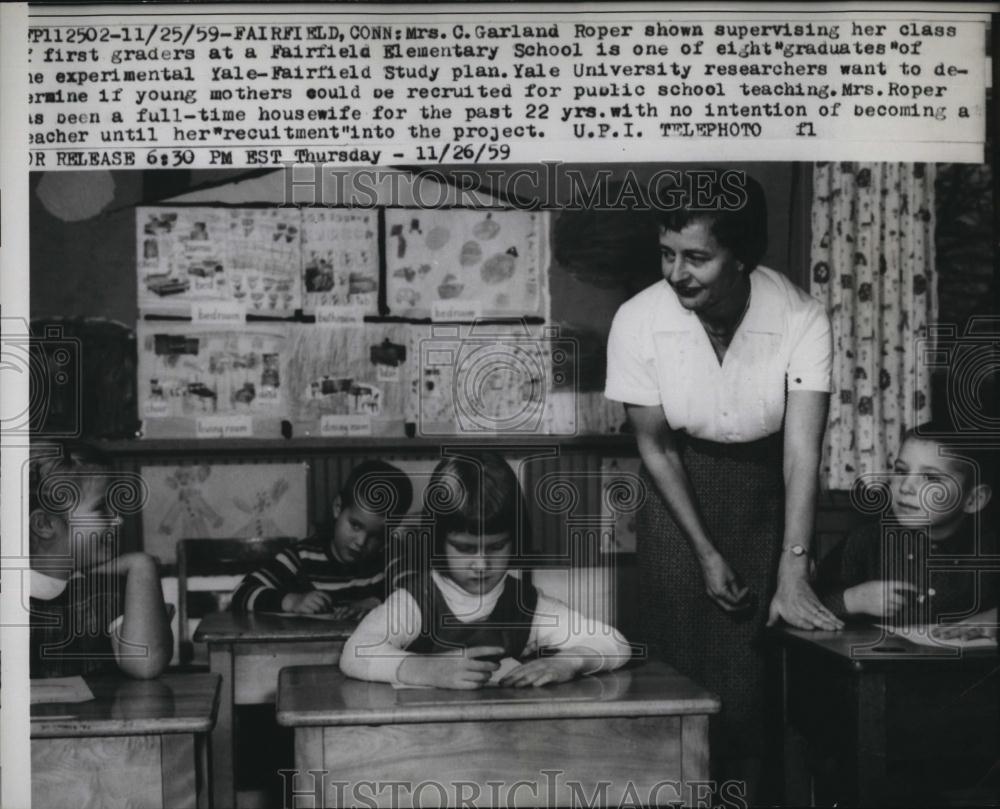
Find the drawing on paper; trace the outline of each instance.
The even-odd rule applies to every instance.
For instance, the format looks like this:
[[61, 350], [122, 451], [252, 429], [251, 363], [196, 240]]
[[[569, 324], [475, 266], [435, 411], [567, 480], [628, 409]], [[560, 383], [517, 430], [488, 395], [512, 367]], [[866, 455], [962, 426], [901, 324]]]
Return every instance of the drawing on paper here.
[[184, 538], [279, 537], [305, 537], [308, 530], [307, 464], [211, 464], [175, 466], [146, 466], [139, 470], [150, 492], [150, 498], [142, 513], [144, 548], [168, 564], [176, 559], [176, 541]]
[[477, 433], [546, 433], [545, 401], [552, 384], [553, 373], [551, 343], [542, 337], [542, 328], [530, 328], [522, 322], [517, 324], [432, 327], [413, 325], [410, 331], [410, 353], [416, 358], [407, 403], [407, 420], [416, 423], [424, 434]]
[[386, 299], [391, 315], [418, 318], [429, 318], [434, 300], [457, 300], [478, 302], [484, 315], [547, 315], [547, 262], [544, 249], [547, 218], [539, 212], [502, 210], [490, 211], [454, 209], [442, 210], [390, 209], [386, 209]]
[[205, 500], [201, 492], [201, 487], [211, 473], [211, 467], [204, 464], [196, 467], [183, 466], [177, 468], [163, 480], [166, 486], [176, 494], [176, 498], [159, 524], [159, 530], [161, 534], [183, 537], [206, 537], [211, 535], [211, 530], [220, 527], [224, 520]]
[[321, 306], [360, 306], [366, 314], [377, 314], [379, 265], [378, 258], [378, 225], [376, 212], [333, 209], [304, 209], [302, 215], [302, 262], [303, 310], [308, 313]]
[[143, 208], [136, 211], [138, 286], [138, 301], [141, 311], [157, 314], [189, 314], [192, 302], [228, 302], [241, 304], [249, 313], [287, 317], [301, 307], [300, 270], [302, 265], [301, 212], [293, 209], [226, 209], [210, 207]]
[[280, 417], [285, 410], [284, 330], [281, 326], [264, 324], [231, 329], [208, 330], [183, 324], [141, 321], [137, 324], [138, 362], [138, 385], [140, 413], [143, 420], [183, 419], [191, 420], [206, 416], [246, 415]]
[[293, 325], [289, 327], [288, 380], [293, 423], [313, 434], [324, 415], [369, 416], [375, 422], [384, 422], [386, 429], [401, 435], [409, 375], [406, 326], [397, 324], [369, 324], [355, 326], [333, 327], [314, 325]]
[[639, 479], [640, 463], [639, 458], [604, 458], [601, 464], [602, 487], [601, 508], [602, 520], [613, 526], [613, 531], [610, 537], [602, 537], [602, 552], [634, 553], [636, 549], [636, 525], [637, 509], [642, 501]]

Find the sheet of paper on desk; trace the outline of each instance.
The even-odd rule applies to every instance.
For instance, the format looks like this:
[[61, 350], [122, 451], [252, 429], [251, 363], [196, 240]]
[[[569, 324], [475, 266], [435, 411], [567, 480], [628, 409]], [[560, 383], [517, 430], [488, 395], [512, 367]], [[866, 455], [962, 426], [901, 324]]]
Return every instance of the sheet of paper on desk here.
[[324, 613], [312, 613], [278, 612], [269, 614], [281, 617], [296, 618], [304, 618], [328, 621], [343, 622], [349, 620], [348, 615], [349, 607], [335, 608], [333, 611]]
[[30, 704], [71, 703], [87, 702], [95, 697], [81, 676], [72, 676], [70, 677], [36, 679], [30, 680]]
[[997, 648], [997, 638], [982, 637], [960, 638], [945, 638], [939, 637], [931, 632], [939, 625], [931, 624], [918, 624], [900, 627], [880, 624], [878, 626], [890, 633], [919, 645], [938, 648], [947, 647], [963, 649], [990, 648]]

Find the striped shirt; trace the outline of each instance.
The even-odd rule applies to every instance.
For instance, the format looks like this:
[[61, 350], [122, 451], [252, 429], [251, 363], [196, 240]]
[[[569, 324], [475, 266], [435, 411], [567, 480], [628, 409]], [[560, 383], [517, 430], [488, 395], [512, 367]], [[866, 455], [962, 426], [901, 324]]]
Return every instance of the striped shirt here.
[[311, 537], [277, 553], [271, 561], [246, 576], [233, 593], [231, 608], [237, 612], [281, 612], [284, 595], [320, 590], [330, 593], [335, 604], [343, 604], [371, 597], [381, 600], [385, 598], [385, 559], [380, 555], [356, 564], [346, 564], [336, 559], [329, 550], [328, 543], [317, 537]]

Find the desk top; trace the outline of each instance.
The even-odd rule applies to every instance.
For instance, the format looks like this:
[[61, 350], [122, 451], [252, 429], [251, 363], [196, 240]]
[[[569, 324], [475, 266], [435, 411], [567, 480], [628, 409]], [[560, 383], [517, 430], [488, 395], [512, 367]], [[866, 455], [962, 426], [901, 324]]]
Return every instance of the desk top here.
[[207, 733], [214, 728], [218, 703], [220, 676], [212, 673], [189, 673], [185, 674], [165, 674], [154, 680], [134, 680], [121, 675], [104, 675], [84, 678], [96, 698], [87, 702], [38, 704], [31, 706], [30, 738], [151, 735], [185, 733]]
[[266, 613], [239, 614], [226, 611], [206, 615], [199, 624], [192, 640], [198, 642], [219, 643], [290, 642], [303, 641], [346, 640], [357, 626], [357, 621], [337, 621], [301, 616], [290, 617]]
[[583, 678], [566, 683], [535, 688], [485, 688], [477, 690], [421, 689], [397, 689], [387, 684], [362, 681], [345, 677], [336, 666], [306, 666], [285, 668], [280, 672], [277, 703], [277, 721], [284, 726], [314, 726], [541, 719], [590, 718], [632, 716], [711, 714], [720, 711], [720, 699], [663, 663], [653, 662]]
[[784, 645], [822, 655], [832, 665], [844, 665], [857, 670], [911, 665], [917, 660], [923, 665], [939, 663], [953, 666], [959, 662], [975, 665], [996, 664], [997, 652], [996, 648], [958, 649], [950, 646], [934, 647], [920, 645], [871, 625], [846, 626], [842, 631], [813, 631], [782, 627], [774, 632], [776, 639]]

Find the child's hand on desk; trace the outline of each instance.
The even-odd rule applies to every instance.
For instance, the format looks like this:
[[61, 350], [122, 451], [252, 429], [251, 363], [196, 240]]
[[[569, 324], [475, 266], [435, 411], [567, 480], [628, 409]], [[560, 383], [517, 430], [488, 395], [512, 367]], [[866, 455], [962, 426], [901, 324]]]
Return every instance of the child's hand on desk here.
[[331, 611], [332, 603], [330, 595], [322, 591], [314, 590], [304, 593], [288, 593], [282, 599], [281, 605], [282, 611], [287, 612], [306, 614], [313, 614]]
[[539, 658], [521, 665], [514, 669], [498, 683], [502, 687], [525, 687], [532, 686], [536, 687], [549, 684], [567, 682], [577, 677], [582, 671], [584, 667], [584, 659], [574, 656], [562, 654], [554, 656]]
[[851, 614], [864, 614], [876, 617], [895, 614], [903, 607], [907, 600], [907, 592], [916, 592], [917, 588], [909, 582], [872, 580], [844, 590], [843, 596], [845, 609]]
[[422, 655], [412, 655], [404, 658], [397, 671], [397, 678], [404, 684], [468, 690], [481, 688], [488, 682], [493, 672], [499, 668], [499, 663], [492, 660], [476, 659], [486, 657], [497, 657], [504, 654], [504, 647], [478, 646], [465, 649], [461, 656], [453, 653]]

